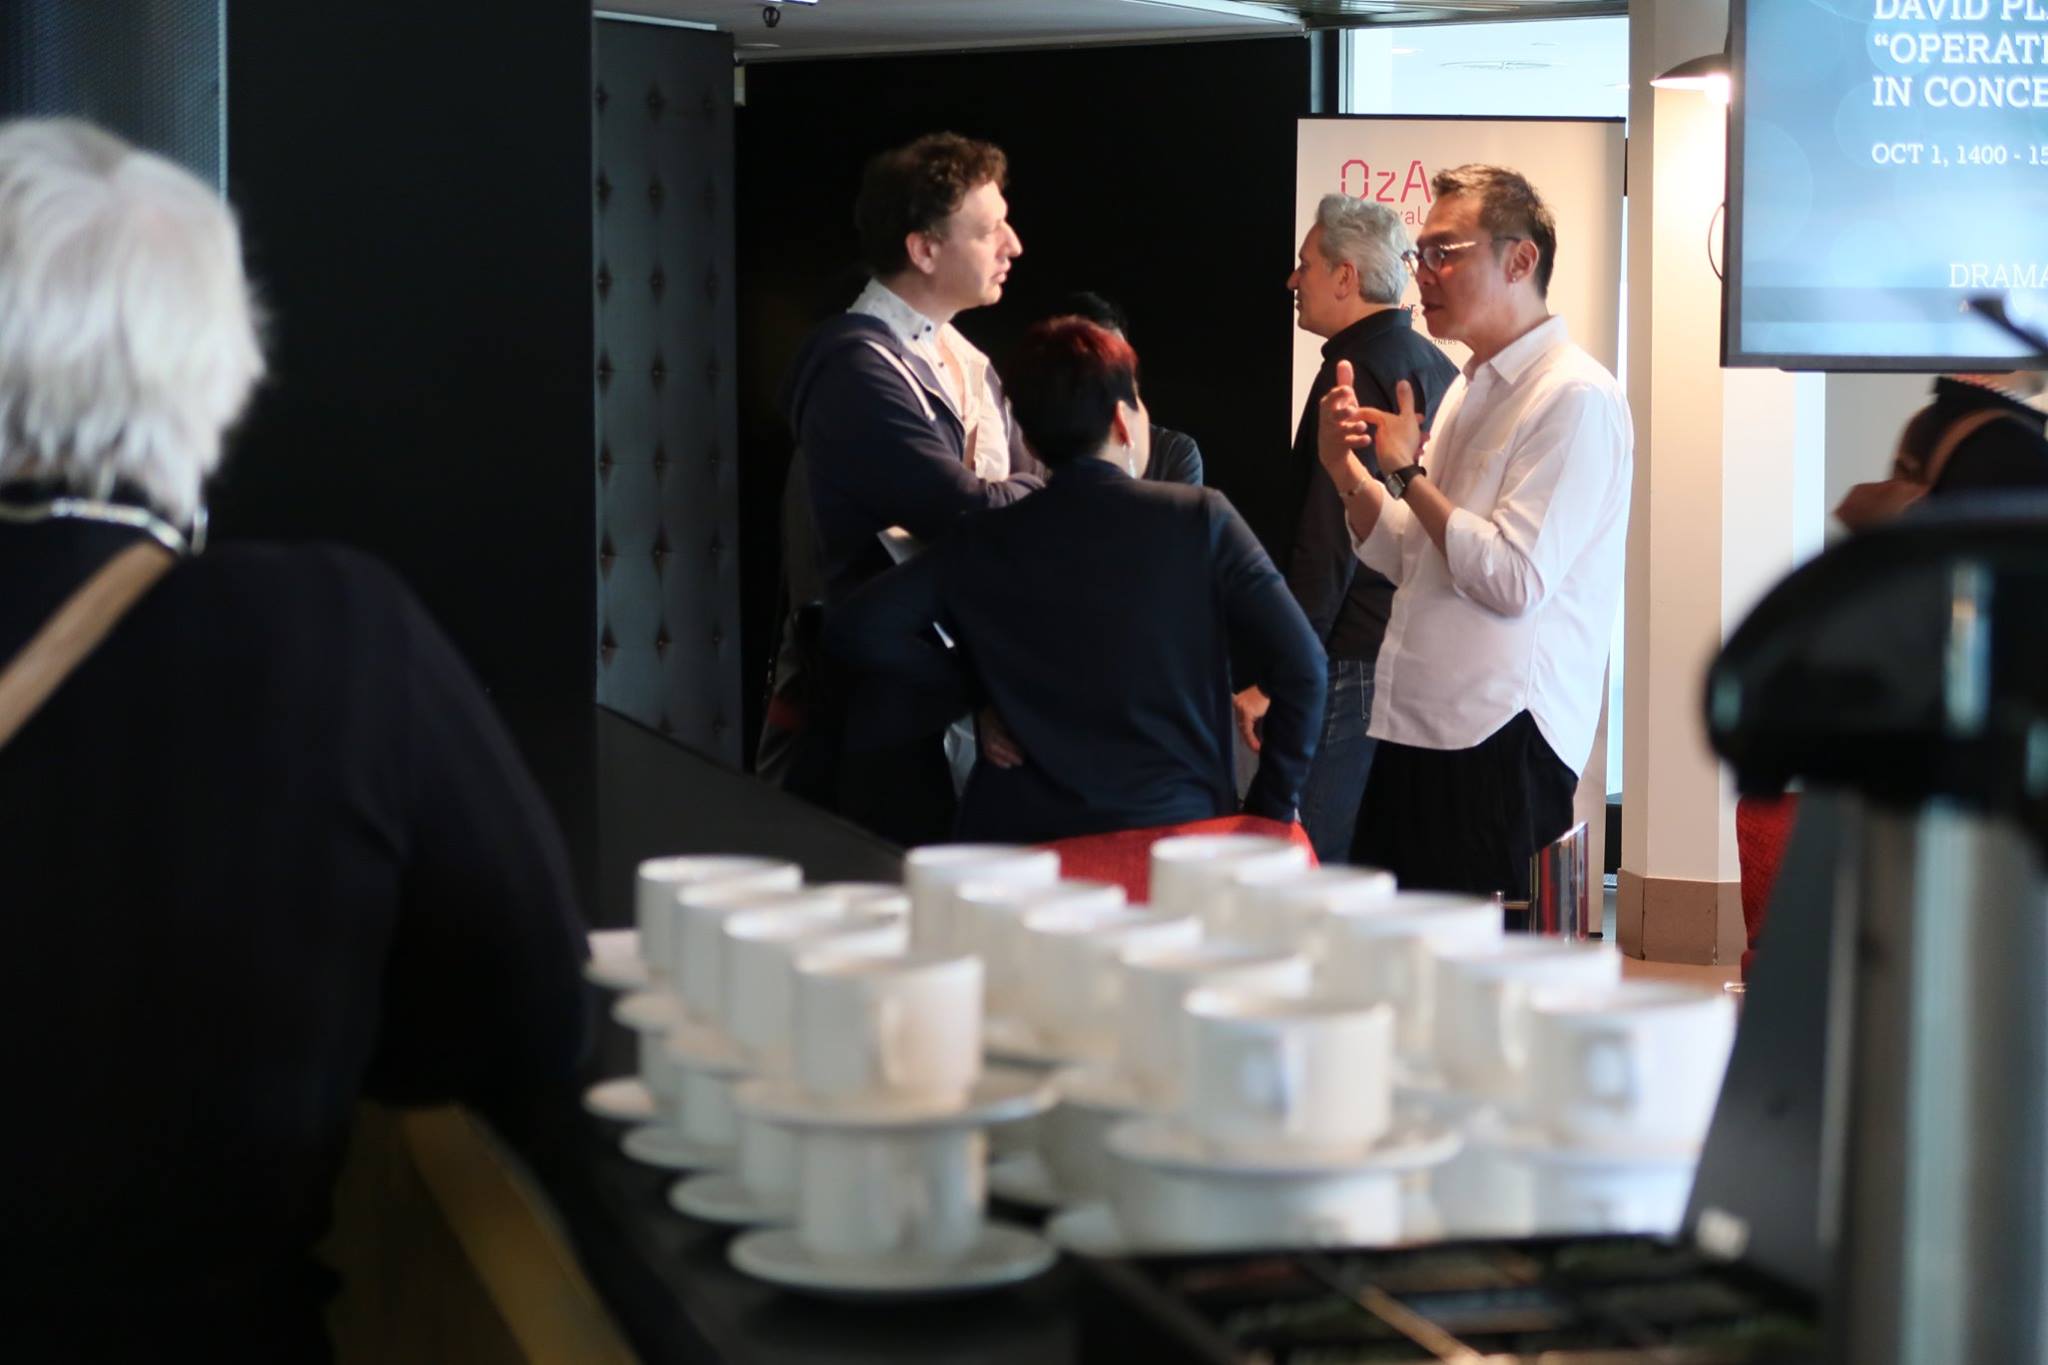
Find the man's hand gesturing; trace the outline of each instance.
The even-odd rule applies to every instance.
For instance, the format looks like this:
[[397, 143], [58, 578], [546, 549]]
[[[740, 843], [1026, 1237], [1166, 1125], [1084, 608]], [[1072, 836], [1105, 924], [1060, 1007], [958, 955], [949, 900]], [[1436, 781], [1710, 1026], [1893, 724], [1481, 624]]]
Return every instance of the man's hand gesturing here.
[[[1397, 411], [1393, 413], [1352, 403], [1353, 416], [1345, 428], [1347, 435], [1355, 433], [1358, 437], [1354, 444], [1374, 446], [1382, 475], [1414, 465], [1419, 459], [1424, 440], [1420, 416], [1415, 409], [1411, 384], [1405, 379], [1397, 382], [1395, 392]], [[1340, 378], [1348, 367], [1340, 362]]]

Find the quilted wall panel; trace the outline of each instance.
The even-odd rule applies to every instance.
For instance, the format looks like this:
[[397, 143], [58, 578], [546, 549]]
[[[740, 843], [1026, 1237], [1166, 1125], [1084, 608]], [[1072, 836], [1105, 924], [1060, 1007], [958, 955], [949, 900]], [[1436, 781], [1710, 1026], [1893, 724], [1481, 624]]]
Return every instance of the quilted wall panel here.
[[5, 0], [0, 5], [0, 117], [25, 114], [85, 117], [141, 146], [177, 161], [215, 186], [225, 186], [222, 15], [218, 0]]
[[595, 320], [598, 702], [701, 752], [737, 767], [742, 753], [737, 503], [733, 201], [733, 67], [730, 35], [600, 19], [596, 25], [594, 101]]

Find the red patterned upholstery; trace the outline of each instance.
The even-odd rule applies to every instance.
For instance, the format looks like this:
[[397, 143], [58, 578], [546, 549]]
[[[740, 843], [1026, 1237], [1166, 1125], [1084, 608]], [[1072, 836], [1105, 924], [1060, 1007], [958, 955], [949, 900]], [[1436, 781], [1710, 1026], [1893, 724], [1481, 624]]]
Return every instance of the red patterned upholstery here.
[[1736, 810], [1736, 830], [1742, 906], [1748, 944], [1741, 963], [1745, 979], [1763, 930], [1771, 892], [1792, 831], [1798, 803], [1796, 794], [1773, 797], [1739, 797]]
[[1311, 866], [1317, 862], [1306, 831], [1299, 823], [1290, 825], [1259, 816], [1235, 815], [1188, 823], [1056, 840], [1045, 846], [1060, 852], [1063, 877], [1114, 882], [1124, 886], [1132, 903], [1143, 902], [1149, 899], [1149, 855], [1152, 844], [1163, 838], [1194, 834], [1250, 834], [1283, 837], [1308, 849]]

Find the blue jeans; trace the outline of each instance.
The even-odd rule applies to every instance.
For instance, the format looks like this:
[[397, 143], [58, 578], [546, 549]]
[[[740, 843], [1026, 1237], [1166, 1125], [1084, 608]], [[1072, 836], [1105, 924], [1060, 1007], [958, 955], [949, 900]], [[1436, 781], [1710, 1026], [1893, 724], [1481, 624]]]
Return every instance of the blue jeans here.
[[1300, 796], [1300, 815], [1320, 863], [1349, 863], [1358, 812], [1377, 744], [1367, 733], [1374, 687], [1372, 662], [1357, 660], [1330, 660], [1329, 685], [1321, 737]]

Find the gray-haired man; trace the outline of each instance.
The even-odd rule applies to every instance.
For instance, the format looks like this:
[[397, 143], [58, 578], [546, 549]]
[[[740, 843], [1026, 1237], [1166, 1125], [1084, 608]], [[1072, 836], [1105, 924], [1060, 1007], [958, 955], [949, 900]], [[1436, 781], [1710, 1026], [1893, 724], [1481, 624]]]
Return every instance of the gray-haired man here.
[[[1386, 578], [1357, 562], [1345, 524], [1345, 505], [1317, 460], [1318, 405], [1333, 385], [1337, 362], [1350, 361], [1360, 402], [1394, 410], [1395, 384], [1406, 379], [1426, 423], [1458, 372], [1437, 347], [1411, 329], [1409, 312], [1398, 304], [1408, 279], [1401, 255], [1411, 242], [1395, 211], [1365, 200], [1334, 194], [1323, 197], [1289, 280], [1301, 329], [1325, 338], [1323, 361], [1301, 414], [1289, 469], [1302, 498], [1293, 544], [1282, 558], [1289, 586], [1324, 646], [1329, 660], [1329, 687], [1323, 733], [1301, 795], [1301, 817], [1322, 862], [1348, 861], [1358, 809], [1372, 761], [1375, 742], [1366, 735], [1372, 707], [1374, 665], [1391, 610], [1393, 586]], [[1239, 729], [1253, 750], [1267, 699], [1255, 686], [1236, 695]]]

